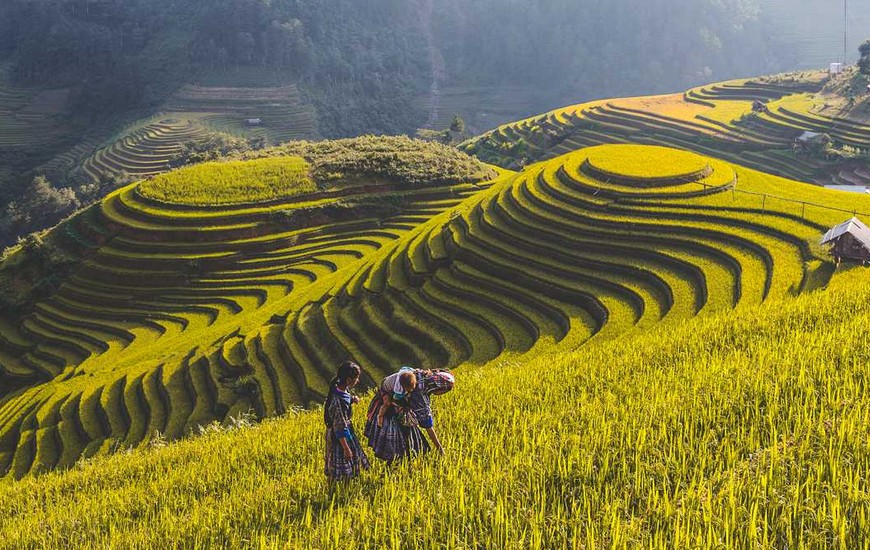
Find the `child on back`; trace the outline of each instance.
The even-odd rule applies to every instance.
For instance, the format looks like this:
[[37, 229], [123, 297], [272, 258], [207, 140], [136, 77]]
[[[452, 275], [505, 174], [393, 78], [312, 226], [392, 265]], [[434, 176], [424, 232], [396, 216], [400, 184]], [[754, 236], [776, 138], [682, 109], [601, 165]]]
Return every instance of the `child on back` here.
[[387, 377], [382, 384], [381, 389], [384, 394], [383, 404], [378, 412], [377, 419], [378, 426], [382, 426], [384, 417], [393, 407], [406, 405], [408, 395], [416, 389], [417, 379], [415, 370], [411, 367], [403, 366], [398, 372]]
[[[442, 445], [434, 427], [434, 421], [431, 406], [431, 396], [445, 394], [453, 388], [455, 380], [450, 372], [414, 369], [404, 366], [400, 371], [385, 378], [380, 385], [369, 406], [364, 433], [375, 456], [389, 464], [393, 464], [398, 460], [428, 452], [433, 444], [439, 453], [444, 454]], [[424, 434], [424, 430], [430, 436], [428, 441]]]

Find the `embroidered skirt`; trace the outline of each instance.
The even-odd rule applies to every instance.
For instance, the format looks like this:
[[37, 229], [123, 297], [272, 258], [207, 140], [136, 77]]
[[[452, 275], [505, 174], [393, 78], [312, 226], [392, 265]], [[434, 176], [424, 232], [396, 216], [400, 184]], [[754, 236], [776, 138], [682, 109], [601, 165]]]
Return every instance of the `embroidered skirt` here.
[[395, 405], [385, 414], [382, 425], [378, 427], [377, 420], [378, 415], [384, 404], [384, 394], [380, 392], [373, 399], [369, 407], [364, 433], [375, 457], [390, 463], [405, 457], [427, 452], [430, 448], [429, 443], [416, 423], [412, 425], [405, 425], [401, 420], [404, 415], [400, 415]]
[[331, 480], [349, 479], [358, 476], [362, 469], [368, 469], [370, 464], [363, 448], [356, 436], [355, 432], [351, 429], [352, 437], [347, 440], [354, 456], [349, 459], [345, 457], [343, 448], [333, 429], [328, 428], [325, 435], [326, 450], [325, 455], [325, 475]]

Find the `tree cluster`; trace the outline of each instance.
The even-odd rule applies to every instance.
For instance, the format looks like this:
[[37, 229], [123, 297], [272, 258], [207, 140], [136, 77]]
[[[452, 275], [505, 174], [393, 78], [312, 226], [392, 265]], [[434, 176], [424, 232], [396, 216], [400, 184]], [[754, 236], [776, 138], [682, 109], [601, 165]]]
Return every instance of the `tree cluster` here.
[[866, 40], [859, 48], [859, 53], [860, 55], [858, 65], [860, 70], [862, 74], [866, 75], [870, 75], [870, 40]]
[[106, 174], [98, 181], [82, 185], [76, 188], [70, 187], [55, 187], [45, 176], [35, 176], [19, 193], [14, 200], [8, 202], [0, 218], [0, 245], [9, 246], [19, 237], [53, 226], [84, 205], [91, 203], [111, 190], [130, 181], [129, 176], [125, 173], [119, 174]]
[[267, 144], [263, 138], [244, 138], [220, 132], [209, 132], [203, 136], [183, 144], [181, 149], [170, 161], [170, 166], [175, 167], [217, 160], [232, 155], [239, 155], [251, 151], [261, 149]]
[[399, 136], [369, 136], [348, 139], [316, 142], [299, 141], [242, 155], [241, 158], [259, 158], [273, 156], [297, 156], [306, 159], [311, 165], [311, 175], [320, 188], [327, 189], [340, 181], [344, 186], [350, 181], [359, 181], [365, 184], [389, 183], [410, 187], [449, 185], [460, 183], [475, 183], [493, 178], [495, 173], [475, 159], [456, 149], [440, 143]]

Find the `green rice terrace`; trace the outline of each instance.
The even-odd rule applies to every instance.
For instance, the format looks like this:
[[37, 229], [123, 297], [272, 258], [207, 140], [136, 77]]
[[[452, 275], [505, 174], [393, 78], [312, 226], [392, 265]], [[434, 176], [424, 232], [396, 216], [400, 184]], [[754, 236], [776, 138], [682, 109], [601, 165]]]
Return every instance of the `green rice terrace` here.
[[[337, 362], [351, 357], [363, 366], [366, 386], [402, 363], [438, 368], [487, 363], [534, 351], [565, 350], [654, 328], [678, 325], [688, 319], [787, 298], [826, 285], [835, 269], [815, 244], [824, 231], [854, 214], [870, 214], [870, 198], [820, 189], [691, 152], [643, 145], [605, 145], [582, 149], [531, 165], [519, 173], [487, 168], [446, 147], [400, 138], [363, 138], [338, 142], [302, 143], [256, 153], [263, 158], [193, 167], [122, 188], [12, 253], [0, 265], [5, 315], [1, 325], [0, 470], [14, 478], [73, 466], [80, 458], [146, 444], [155, 438], [176, 439], [214, 421], [227, 423], [249, 409], [262, 419], [321, 402]], [[234, 183], [252, 192], [247, 196], [231, 190]], [[218, 187], [205, 187], [213, 176]]]
[[604, 144], [632, 143], [664, 146], [687, 150], [799, 181], [819, 184], [870, 185], [870, 168], [865, 160], [829, 159], [796, 152], [796, 146], [804, 132], [828, 134], [834, 146], [865, 152], [870, 148], [870, 122], [866, 114], [866, 101], [854, 108], [845, 106], [842, 98], [830, 93], [827, 76], [820, 73], [801, 73], [788, 75], [726, 82], [699, 87], [680, 94], [595, 101], [560, 109], [501, 127], [465, 143], [462, 149], [487, 162], [513, 168], [527, 163], [550, 159], [580, 148]]
[[87, 156], [81, 165], [81, 169], [88, 178], [98, 181], [104, 174], [125, 172], [135, 177], [151, 176], [168, 170], [172, 158], [181, 151], [183, 144], [205, 135], [207, 131], [204, 127], [186, 119], [165, 118], [126, 133], [106, 146], [85, 152], [91, 156]]
[[[274, 87], [245, 88], [237, 87], [211, 87], [188, 85], [180, 88], [162, 109], [165, 113], [178, 117], [186, 117], [200, 122], [216, 130], [236, 134], [266, 138], [273, 143], [317, 137], [317, 119], [313, 107], [305, 103], [297, 87], [293, 85]], [[254, 126], [248, 121], [258, 120]]]
[[75, 144], [79, 137], [68, 119], [67, 104], [69, 89], [47, 90], [14, 86], [9, 83], [6, 67], [0, 64], [0, 157], [3, 161], [0, 167], [0, 190], [9, 185], [21, 167], [28, 164], [45, 162], [61, 151]]
[[217, 206], [287, 200], [296, 195], [315, 192], [317, 188], [314, 181], [309, 177], [310, 167], [304, 159], [297, 157], [278, 157], [244, 161], [209, 162], [158, 176], [140, 184], [136, 190], [142, 197], [159, 202], [180, 205], [204, 206], [213, 205]]
[[0, 189], [13, 184], [17, 175], [31, 172], [45, 175], [58, 184], [73, 179], [80, 182], [100, 181], [110, 174], [126, 174], [134, 178], [149, 177], [169, 170], [172, 161], [186, 145], [216, 132], [247, 138], [259, 138], [267, 143], [276, 144], [295, 139], [309, 139], [318, 137], [316, 112], [304, 102], [296, 85], [257, 88], [184, 86], [158, 107], [156, 114], [134, 122], [119, 130], [110, 124], [88, 125], [72, 118], [67, 104], [70, 90], [47, 90], [15, 87], [7, 84], [5, 74], [0, 66], [0, 158], [4, 159], [0, 172]]
[[80, 149], [78, 153], [83, 173], [92, 180], [99, 180], [101, 175], [121, 172], [140, 177], [150, 176], [169, 170], [172, 158], [178, 154], [186, 143], [197, 140], [214, 131], [252, 138], [261, 138], [275, 144], [295, 139], [305, 139], [317, 136], [317, 122], [313, 109], [303, 103], [296, 86], [257, 88], [204, 87], [188, 85], [183, 87], [161, 108], [158, 115], [134, 125], [112, 138], [103, 146]]

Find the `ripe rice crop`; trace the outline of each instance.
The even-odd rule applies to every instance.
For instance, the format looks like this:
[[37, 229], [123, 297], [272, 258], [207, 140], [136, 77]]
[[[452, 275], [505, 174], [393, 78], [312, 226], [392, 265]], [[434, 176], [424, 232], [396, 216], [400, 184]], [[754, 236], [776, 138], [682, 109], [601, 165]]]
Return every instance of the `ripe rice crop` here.
[[309, 176], [310, 167], [303, 159], [296, 157], [278, 157], [246, 161], [208, 162], [157, 176], [140, 184], [138, 190], [142, 196], [162, 202], [182, 205], [213, 206], [263, 202], [285, 199], [300, 194], [315, 192], [317, 188]]
[[[394, 365], [413, 363], [432, 367], [482, 364], [528, 351], [530, 357], [558, 343], [560, 350], [636, 334], [656, 326], [677, 326], [690, 317], [755, 306], [824, 286], [834, 268], [815, 244], [823, 231], [851, 214], [817, 205], [870, 211], [870, 199], [823, 190], [685, 152], [624, 145], [590, 148], [530, 166], [520, 174], [505, 172], [488, 184], [383, 186], [381, 175], [387, 153], [374, 137], [357, 142], [299, 146], [337, 157], [336, 149], [356, 149], [351, 159], [376, 185], [352, 178], [312, 202], [295, 200], [194, 207], [147, 199], [135, 184], [119, 190], [45, 237], [66, 254], [85, 254], [55, 294], [39, 301], [21, 323], [0, 324], [0, 358], [8, 379], [24, 384], [0, 403], [0, 471], [16, 478], [70, 466], [75, 460], [119, 445], [142, 447], [158, 436], [175, 440], [212, 421], [230, 422], [231, 415], [251, 408], [261, 419], [320, 402], [335, 364], [352, 357], [362, 365], [370, 384]], [[302, 160], [268, 156], [250, 163], [240, 176], [233, 164], [204, 165], [187, 171], [231, 169], [223, 182], [263, 181], [260, 166], [285, 161], [302, 167]], [[187, 180], [189, 195], [214, 193], [210, 179]], [[14, 274], [17, 260], [26, 267], [29, 251], [11, 254], [4, 275]], [[421, 151], [434, 165], [420, 168], [420, 175], [441, 165], [433, 147]], [[449, 172], [451, 178], [485, 171], [471, 164], [468, 171]], [[415, 157], [414, 143], [405, 139], [406, 157]], [[590, 158], [608, 169], [592, 172]], [[184, 184], [184, 170], [171, 174]]]
[[590, 148], [584, 151], [587, 161], [595, 168], [607, 174], [612, 174], [618, 177], [625, 178], [653, 180], [663, 180], [696, 174], [710, 168], [710, 164], [707, 159], [694, 153], [663, 147], [628, 145], [617, 145], [606, 147]]
[[[830, 96], [823, 94], [818, 75], [793, 76], [779, 79], [735, 80], [692, 89], [683, 94], [599, 100], [563, 108], [503, 126], [465, 142], [461, 148], [483, 160], [505, 167], [517, 168], [591, 145], [606, 143], [627, 143], [665, 146], [690, 151], [801, 182], [829, 184], [842, 169], [843, 164], [794, 151], [794, 140], [805, 130], [830, 134], [836, 145], [846, 145], [865, 150], [870, 147], [870, 129], [857, 118], [851, 120], [829, 104]], [[859, 176], [851, 183], [870, 184]], [[764, 107], [759, 112], [752, 111], [757, 101]]]
[[[870, 357], [860, 334], [870, 320], [870, 294], [867, 274], [853, 270], [839, 274], [827, 291], [774, 301], [759, 308], [698, 318], [681, 325], [663, 327], [625, 341], [602, 342], [577, 350], [543, 350], [525, 357], [507, 357], [479, 369], [459, 369], [457, 389], [435, 401], [436, 418], [448, 455], [418, 460], [407, 468], [389, 469], [379, 464], [357, 481], [330, 489], [321, 472], [322, 419], [320, 413], [291, 413], [256, 426], [230, 429], [207, 427], [198, 438], [167, 445], [156, 440], [151, 449], [85, 461], [68, 471], [0, 484], [0, 548], [110, 546], [122, 547], [399, 548], [461, 547], [518, 548], [862, 547], [870, 522], [867, 478]], [[356, 423], [362, 422], [363, 407], [356, 408]]]

